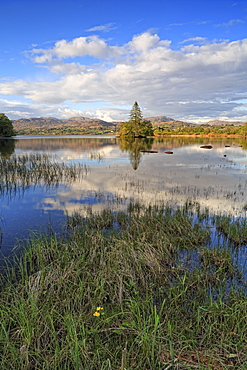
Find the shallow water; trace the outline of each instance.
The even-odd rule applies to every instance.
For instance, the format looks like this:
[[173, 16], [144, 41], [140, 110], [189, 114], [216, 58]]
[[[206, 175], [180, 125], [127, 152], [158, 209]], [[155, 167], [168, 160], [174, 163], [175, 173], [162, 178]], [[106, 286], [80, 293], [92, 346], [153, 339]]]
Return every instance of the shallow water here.
[[[86, 213], [88, 205], [95, 211], [99, 211], [106, 207], [110, 207], [114, 209], [125, 209], [126, 205], [130, 199], [140, 200], [146, 204], [163, 201], [173, 204], [183, 204], [188, 198], [198, 201], [203, 207], [209, 207], [211, 212], [229, 212], [236, 216], [245, 216], [244, 206], [247, 202], [247, 143], [238, 139], [203, 139], [173, 138], [149, 140], [137, 139], [133, 142], [122, 142], [114, 136], [18, 136], [13, 139], [0, 139], [0, 154], [5, 157], [13, 155], [37, 153], [55, 155], [58, 161], [62, 161], [69, 164], [74, 163], [85, 163], [88, 169], [86, 176], [78, 179], [70, 184], [64, 182], [56, 186], [48, 186], [44, 184], [26, 187], [11, 193], [0, 194], [0, 218], [2, 235], [1, 256], [8, 256], [13, 251], [19, 240], [27, 237], [30, 231], [52, 230], [59, 231], [64, 223], [66, 214], [72, 214], [76, 209]], [[201, 145], [211, 144], [213, 149], [202, 149]], [[174, 154], [165, 154], [167, 150]]]

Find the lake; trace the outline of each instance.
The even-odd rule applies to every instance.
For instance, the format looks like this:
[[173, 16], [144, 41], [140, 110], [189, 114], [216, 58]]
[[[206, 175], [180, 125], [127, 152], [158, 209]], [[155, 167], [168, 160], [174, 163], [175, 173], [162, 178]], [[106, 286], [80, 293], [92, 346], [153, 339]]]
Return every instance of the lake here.
[[0, 208], [1, 243], [1, 258], [11, 255], [21, 240], [28, 237], [30, 231], [47, 231], [52, 230], [60, 233], [67, 216], [76, 211], [86, 214], [90, 212], [98, 212], [107, 207], [118, 210], [125, 209], [130, 200], [138, 200], [147, 204], [164, 201], [170, 204], [183, 205], [187, 199], [198, 201], [203, 207], [208, 207], [212, 213], [229, 212], [234, 216], [246, 216], [246, 211], [242, 209], [247, 203], [247, 142], [241, 139], [176, 138], [138, 139], [131, 141], [122, 141], [114, 136], [57, 136], [18, 136], [14, 138], [0, 139], [0, 154], [2, 158], [10, 158], [14, 156], [25, 155], [43, 154], [51, 156], [57, 161], [70, 165], [84, 165], [82, 173], [71, 181], [65, 176], [59, 181], [47, 183], [44, 179], [34, 183], [28, 183], [11, 187], [6, 186], [4, 176], [1, 177]]

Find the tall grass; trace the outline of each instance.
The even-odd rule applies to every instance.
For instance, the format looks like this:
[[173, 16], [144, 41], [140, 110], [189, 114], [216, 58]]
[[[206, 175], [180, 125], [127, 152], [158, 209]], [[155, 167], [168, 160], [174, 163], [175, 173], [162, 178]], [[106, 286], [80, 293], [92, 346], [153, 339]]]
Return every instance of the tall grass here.
[[207, 228], [198, 219], [196, 223], [189, 207], [175, 210], [163, 205], [146, 207], [131, 203], [126, 212], [114, 213], [109, 210], [84, 218], [77, 214], [67, 219], [67, 227], [72, 231], [67, 239], [58, 240], [56, 236], [34, 235], [14, 267], [9, 267], [7, 274], [2, 280], [0, 295], [0, 368], [8, 369], [168, 369], [247, 369], [246, 311], [247, 307], [246, 296], [240, 286], [235, 287], [230, 283], [238, 271], [226, 246], [209, 251], [207, 247], [210, 236]]
[[223, 234], [237, 245], [246, 244], [247, 242], [247, 222], [246, 218], [241, 218], [233, 219], [231, 216], [227, 215], [218, 215], [216, 218], [216, 226], [219, 231], [223, 233]]
[[63, 162], [58, 162], [55, 157], [44, 154], [24, 154], [20, 155], [12, 155], [10, 158], [0, 157], [0, 195], [11, 195], [17, 193], [15, 192], [24, 191], [28, 186], [35, 185], [56, 186], [61, 182], [67, 184], [69, 184], [77, 179], [83, 178], [87, 173], [87, 167], [82, 164], [67, 164]]

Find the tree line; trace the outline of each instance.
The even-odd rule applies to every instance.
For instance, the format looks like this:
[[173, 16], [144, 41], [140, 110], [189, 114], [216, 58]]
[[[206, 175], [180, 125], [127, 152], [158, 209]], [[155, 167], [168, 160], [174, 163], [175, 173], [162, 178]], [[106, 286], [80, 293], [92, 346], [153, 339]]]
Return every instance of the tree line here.
[[[228, 125], [222, 126], [209, 126], [205, 125], [191, 124], [188, 126], [176, 126], [171, 124], [167, 125], [161, 125], [157, 127], [153, 127], [150, 121], [144, 120], [139, 104], [135, 102], [130, 112], [129, 119], [127, 122], [120, 124], [115, 133], [119, 134], [122, 137], [135, 138], [155, 136], [186, 135], [240, 135], [246, 137], [247, 135], [247, 122], [240, 126], [232, 126]], [[85, 129], [73, 127], [44, 129], [26, 129], [19, 131], [14, 130], [12, 122], [4, 113], [0, 113], [0, 137], [9, 137], [14, 136], [17, 134], [54, 134], [52, 135], [61, 134], [113, 134], [112, 130], [106, 129]]]

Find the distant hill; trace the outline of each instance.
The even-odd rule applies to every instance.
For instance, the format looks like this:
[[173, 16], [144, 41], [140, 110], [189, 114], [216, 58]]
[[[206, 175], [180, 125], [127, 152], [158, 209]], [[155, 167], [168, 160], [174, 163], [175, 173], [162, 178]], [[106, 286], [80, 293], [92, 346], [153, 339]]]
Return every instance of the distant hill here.
[[74, 117], [67, 119], [59, 119], [50, 117], [46, 117], [25, 119], [20, 119], [12, 121], [14, 129], [33, 128], [52, 128], [71, 127], [94, 128], [106, 128], [115, 127], [115, 125], [111, 123], [98, 119], [93, 119], [80, 116], [78, 117]]
[[154, 126], [169, 122], [173, 121], [175, 120], [171, 118], [166, 116], [157, 116], [153, 117], [149, 117], [145, 118], [145, 120], [150, 121], [152, 124]]
[[[47, 133], [51, 133], [59, 130], [63, 133], [76, 132], [76, 131], [87, 132], [95, 132], [99, 130], [107, 131], [105, 130], [113, 131], [118, 130], [122, 122], [108, 122], [98, 119], [93, 119], [81, 116], [65, 119], [61, 119], [50, 117], [31, 118], [27, 119], [24, 118], [15, 120], [12, 121], [14, 129], [20, 134]], [[154, 127], [157, 126], [171, 125], [180, 126], [189, 126], [190, 124], [181, 121], [177, 121], [169, 117], [163, 116], [159, 116], [155, 117], [148, 117], [144, 120], [149, 120]]]
[[[111, 133], [114, 131], [118, 130], [122, 122], [108, 122], [100, 119], [96, 119], [79, 116], [66, 119], [61, 119], [50, 117], [31, 118], [27, 119], [23, 118], [12, 121], [14, 129], [16, 130], [18, 134], [46, 134], [59, 133], [63, 134], [76, 133], [90, 133], [105, 132]], [[153, 117], [147, 117], [144, 119], [151, 122], [154, 128], [159, 127], [165, 128], [174, 127], [187, 127], [196, 126], [196, 124], [175, 120], [172, 118], [165, 116], [157, 116]], [[212, 120], [201, 125], [218, 126], [239, 126], [243, 125], [243, 122], [235, 121]]]
[[183, 127], [187, 126], [188, 127], [193, 126], [193, 124], [187, 122], [175, 120], [172, 118], [165, 116], [158, 116], [154, 117], [148, 117], [144, 119], [147, 120], [151, 122], [153, 127], [156, 128], [157, 126], [166, 127], [172, 126], [175, 127]]
[[239, 126], [243, 125], [243, 122], [237, 121], [230, 121], [216, 120], [212, 120], [210, 121], [209, 121], [205, 123], [204, 124], [212, 126], [226, 126], [228, 125]]

